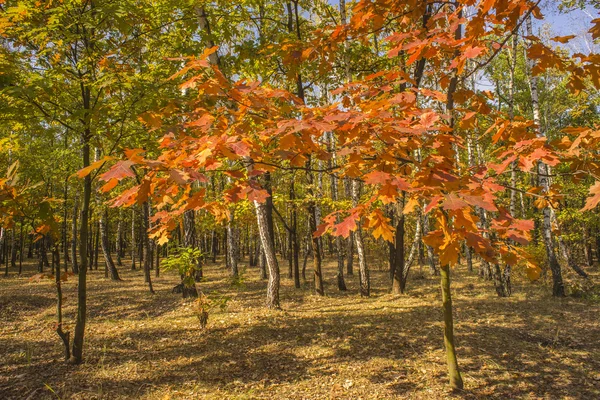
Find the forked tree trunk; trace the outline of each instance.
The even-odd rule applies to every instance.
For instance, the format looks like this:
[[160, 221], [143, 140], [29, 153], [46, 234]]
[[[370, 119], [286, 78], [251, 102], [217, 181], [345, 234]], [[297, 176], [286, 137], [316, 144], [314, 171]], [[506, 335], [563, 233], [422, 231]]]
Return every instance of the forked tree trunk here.
[[268, 270], [267, 297], [266, 304], [269, 309], [279, 309], [280, 307], [279, 295], [280, 275], [279, 268], [272, 239], [269, 232], [268, 225], [267, 208], [265, 204], [254, 200], [254, 205], [256, 210], [257, 222], [262, 248]]

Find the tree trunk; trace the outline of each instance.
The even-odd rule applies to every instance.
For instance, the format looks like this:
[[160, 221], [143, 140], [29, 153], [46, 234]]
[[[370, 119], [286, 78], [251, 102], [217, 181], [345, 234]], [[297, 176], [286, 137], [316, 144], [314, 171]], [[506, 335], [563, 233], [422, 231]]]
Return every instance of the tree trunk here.
[[[92, 255], [93, 259], [93, 263], [95, 270], [98, 270], [99, 262], [98, 264], [99, 259], [100, 245], [100, 225], [98, 221], [95, 226], [94, 243], [94, 249]], [[105, 277], [108, 277], [108, 268], [105, 268]]]
[[76, 275], [79, 271], [79, 267], [77, 253], [77, 223], [79, 210], [78, 207], [78, 202], [79, 198], [77, 195], [74, 199], [73, 213], [72, 222], [72, 229], [71, 248], [72, 268], [72, 272]]
[[[362, 234], [361, 222], [357, 220], [357, 228], [354, 234], [356, 248], [359, 266], [359, 274], [360, 294], [362, 297], [366, 297], [370, 296], [370, 284], [369, 271], [367, 266]], [[355, 208], [357, 206], [360, 196], [360, 183], [357, 179], [352, 182], [352, 201]]]
[[[69, 341], [70, 333], [63, 331], [62, 320], [63, 322], [62, 313], [62, 305], [63, 301], [62, 288], [62, 283], [60, 271], [55, 274], [55, 283], [57, 294], [57, 321], [55, 330], [62, 341], [64, 346], [65, 352], [65, 360], [69, 360], [71, 355], [70, 350], [70, 345]], [[59, 248], [56, 244], [52, 251], [53, 264], [60, 265], [60, 253]], [[58, 266], [57, 270], [61, 269]]]
[[[91, 197], [91, 176], [87, 175], [84, 179], [83, 199], [81, 217], [81, 227], [79, 233], [80, 237], [79, 244], [80, 245], [79, 252], [81, 256], [81, 262], [78, 275], [78, 295], [76, 325], [75, 324], [72, 349], [70, 361], [75, 364], [79, 364], [82, 360], [87, 308], [87, 294], [88, 246], [89, 209]], [[89, 141], [91, 137], [91, 133], [88, 127], [82, 138], [83, 146], [82, 150], [83, 164], [83, 168], [90, 166], [90, 152]], [[87, 89], [88, 99], [87, 103], [89, 108], [89, 89]]]
[[20, 238], [19, 245], [20, 243], [19, 260], [19, 270], [18, 275], [20, 276], [22, 273], [22, 268], [23, 260], [24, 254], [23, 256], [24, 248], [24, 233], [23, 235], [24, 220], [22, 216], [20, 223]]
[[396, 219], [397, 221], [395, 234], [394, 253], [394, 260], [393, 265], [394, 269], [393, 274], [392, 293], [396, 295], [403, 294], [405, 290], [405, 286], [404, 273], [405, 265], [404, 245], [405, 217], [403, 212], [404, 206], [404, 198], [398, 201], [396, 212]]
[[132, 217], [131, 226], [131, 246], [130, 250], [131, 260], [131, 270], [135, 270], [136, 268], [136, 254], [137, 250], [136, 237], [135, 216], [136, 217], [135, 209], [132, 206], [132, 214], [131, 219]]
[[108, 232], [108, 210], [105, 206], [101, 214], [99, 222], [99, 227], [101, 239], [101, 247], [105, 263], [106, 268], [110, 274], [111, 280], [121, 280], [119, 276], [118, 271], [112, 258], [110, 250]]
[[259, 264], [260, 274], [260, 278], [263, 280], [267, 279], [266, 257], [263, 248], [261, 243], [260, 247]]
[[267, 288], [267, 307], [271, 309], [280, 309], [279, 294], [280, 277], [279, 268], [272, 239], [270, 236], [268, 225], [267, 208], [265, 204], [254, 200], [254, 204], [256, 211], [257, 221], [259, 233], [265, 259], [269, 272]]
[[[432, 246], [426, 245], [427, 256], [429, 265], [429, 270], [431, 275], [435, 276], [439, 275], [439, 271], [436, 267], [435, 261], [435, 257]], [[429, 226], [429, 218], [427, 213], [423, 213], [423, 236], [426, 236], [429, 232], [430, 227]]]
[[122, 225], [122, 209], [119, 209], [116, 237], [115, 247], [116, 257], [116, 264], [120, 267], [122, 267], [122, 245], [123, 241], [122, 238], [123, 234]]
[[230, 270], [230, 274], [234, 280], [239, 277], [238, 266], [238, 253], [236, 244], [234, 228], [233, 224], [234, 220], [232, 215], [227, 225], [227, 254], [228, 262]]
[[322, 272], [322, 268], [321, 251], [319, 238], [312, 236], [317, 229], [317, 210], [315, 204], [313, 185], [314, 185], [313, 175], [310, 170], [311, 166], [310, 155], [306, 165], [309, 170], [306, 173], [308, 183], [307, 188], [307, 195], [309, 198], [308, 210], [309, 230], [311, 237], [313, 260], [314, 289], [317, 294], [323, 296], [324, 294], [324, 290]]
[[143, 247], [143, 265], [144, 271], [145, 281], [148, 285], [149, 290], [151, 294], [155, 294], [152, 284], [151, 275], [152, 261], [153, 259], [151, 246], [148, 234], [150, 227], [150, 206], [147, 200], [142, 206], [143, 210], [143, 232], [141, 236], [141, 240]]
[[[344, 258], [342, 237], [338, 236], [335, 239], [336, 250], [337, 254], [337, 263], [338, 267], [337, 278], [338, 290], [343, 291], [347, 290], [344, 278]], [[329, 160], [328, 167], [333, 170], [337, 165], [335, 153], [335, 140], [334, 135], [331, 131], [329, 134], [329, 149], [332, 155], [331, 159]], [[331, 199], [335, 204], [338, 200], [338, 179], [336, 175], [332, 173], [331, 176]], [[339, 216], [337, 218], [337, 223], [341, 222]]]
[[17, 250], [16, 239], [16, 234], [14, 224], [11, 230], [11, 252], [10, 263], [12, 268], [16, 269]]
[[453, 320], [452, 301], [450, 287], [450, 269], [448, 265], [442, 265], [440, 268], [442, 296], [444, 324], [444, 341], [446, 352], [446, 359], [448, 368], [450, 384], [453, 389], [463, 389], [463, 383], [458, 364], [457, 359], [454, 340]]
[[299, 259], [299, 254], [300, 250], [299, 245], [299, 241], [297, 227], [297, 215], [296, 204], [294, 203], [295, 197], [295, 193], [294, 182], [293, 179], [290, 183], [290, 200], [292, 201], [291, 222], [292, 249], [293, 260], [293, 264], [294, 272], [293, 270], [295, 288], [301, 288], [300, 282]]
[[[550, 206], [546, 206], [543, 210], [542, 221], [542, 235], [553, 280], [553, 295], [557, 297], [561, 297], [565, 296], [565, 291], [560, 264], [558, 262], [555, 251], [552, 230], [552, 210]], [[537, 133], [537, 137], [546, 137], [542, 130], [539, 106], [538, 87], [538, 82], [537, 77], [531, 75], [531, 60], [528, 64], [528, 74], [532, 103], [534, 121], [538, 128]], [[548, 166], [542, 162], [538, 162], [538, 185], [542, 187], [543, 193], [548, 193], [550, 187]], [[529, 16], [526, 21], [528, 35], [533, 35], [532, 28], [531, 17]]]

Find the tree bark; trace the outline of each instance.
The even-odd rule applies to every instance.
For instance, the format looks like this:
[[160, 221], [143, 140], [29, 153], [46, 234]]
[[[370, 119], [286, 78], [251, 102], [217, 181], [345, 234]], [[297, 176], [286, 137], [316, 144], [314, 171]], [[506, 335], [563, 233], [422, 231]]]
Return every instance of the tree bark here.
[[122, 245], [123, 241], [122, 218], [122, 209], [119, 209], [117, 227], [115, 247], [116, 257], [116, 264], [120, 267], [122, 267], [122, 250], [123, 252]]
[[[308, 183], [306, 191], [309, 198], [308, 208], [309, 232], [311, 236], [313, 259], [314, 291], [319, 295], [324, 296], [324, 289], [322, 273], [322, 264], [320, 242], [318, 237], [314, 237], [313, 235], [317, 230], [317, 211], [315, 203], [313, 185], [314, 185], [313, 174], [309, 169], [306, 174]], [[307, 164], [307, 168], [310, 169], [310, 155]]]
[[[83, 198], [79, 236], [79, 253], [81, 256], [81, 262], [78, 274], [78, 295], [76, 324], [74, 329], [74, 333], [70, 363], [79, 364], [82, 360], [84, 339], [87, 311], [87, 294], [88, 246], [89, 209], [91, 197], [91, 176], [87, 175], [84, 179]], [[83, 168], [90, 166], [90, 150], [89, 141], [91, 137], [91, 132], [88, 127], [82, 137], [83, 146], [82, 150]], [[89, 87], [85, 92], [88, 96], [84, 96], [89, 110]]]
[[269, 271], [267, 287], [267, 297], [266, 304], [269, 309], [280, 309], [279, 295], [280, 273], [272, 238], [269, 232], [268, 225], [267, 208], [265, 204], [254, 200], [254, 204], [256, 211], [257, 221], [260, 238], [267, 267]]
[[398, 201], [396, 211], [396, 221], [397, 221], [395, 234], [394, 253], [394, 261], [393, 265], [394, 269], [393, 274], [392, 293], [396, 295], [403, 294], [405, 290], [405, 284], [404, 273], [405, 265], [404, 244], [405, 222], [405, 217], [403, 212], [404, 206], [404, 197], [403, 199]]
[[463, 383], [458, 364], [457, 359], [454, 339], [453, 320], [452, 301], [450, 287], [450, 269], [448, 265], [440, 265], [441, 284], [443, 308], [444, 326], [444, 341], [446, 352], [446, 358], [449, 374], [450, 386], [455, 389], [463, 389]]
[[[337, 267], [338, 265], [337, 280], [338, 288], [341, 292], [347, 290], [344, 278], [344, 264], [343, 241], [342, 237], [338, 236], [335, 238], [335, 242], [337, 257]], [[327, 166], [332, 170], [337, 164], [335, 153], [335, 139], [334, 135], [331, 131], [329, 134], [329, 149], [332, 156]], [[331, 192], [331, 199], [335, 204], [338, 200], [338, 179], [336, 175], [332, 173], [330, 178], [331, 182], [330, 186]], [[337, 223], [341, 222], [339, 216], [337, 218]]]
[[136, 234], [135, 219], [136, 215], [135, 210], [132, 206], [131, 227], [131, 243], [130, 249], [131, 261], [131, 265], [130, 269], [135, 271], [136, 267], [136, 251], [137, 253]]
[[143, 265], [144, 271], [145, 281], [148, 285], [149, 290], [151, 294], [155, 293], [152, 285], [151, 274], [152, 263], [153, 259], [151, 246], [148, 234], [150, 227], [150, 206], [147, 200], [142, 206], [143, 210], [143, 231], [141, 236], [141, 240], [143, 248]]
[[[362, 297], [366, 297], [370, 296], [370, 282], [369, 271], [367, 266], [363, 240], [361, 222], [357, 220], [357, 228], [354, 234], [355, 243], [359, 266], [359, 276], [360, 294]], [[357, 207], [360, 196], [360, 182], [357, 180], [353, 180], [352, 185], [352, 200], [354, 207]]]
[[121, 280], [119, 276], [118, 271], [112, 257], [110, 250], [108, 230], [108, 210], [104, 205], [103, 207], [104, 209], [101, 214], [99, 222], [99, 227], [101, 239], [101, 247], [106, 267], [110, 275], [111, 280], [115, 280], [116, 281]]

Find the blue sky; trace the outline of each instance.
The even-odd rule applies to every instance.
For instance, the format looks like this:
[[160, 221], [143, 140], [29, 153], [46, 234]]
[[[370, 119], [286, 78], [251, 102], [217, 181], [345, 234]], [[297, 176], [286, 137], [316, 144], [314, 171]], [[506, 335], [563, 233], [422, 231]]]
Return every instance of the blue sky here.
[[536, 21], [534, 31], [539, 32], [541, 37], [550, 36], [558, 36], [577, 35], [577, 38], [570, 42], [567, 46], [572, 52], [590, 53], [595, 47], [596, 51], [600, 50], [598, 45], [594, 46], [593, 42], [587, 32], [591, 26], [591, 20], [600, 17], [598, 10], [588, 6], [585, 10], [578, 9], [565, 13], [558, 13], [557, 6], [558, 1], [547, 0], [542, 8], [545, 18], [541, 21]]

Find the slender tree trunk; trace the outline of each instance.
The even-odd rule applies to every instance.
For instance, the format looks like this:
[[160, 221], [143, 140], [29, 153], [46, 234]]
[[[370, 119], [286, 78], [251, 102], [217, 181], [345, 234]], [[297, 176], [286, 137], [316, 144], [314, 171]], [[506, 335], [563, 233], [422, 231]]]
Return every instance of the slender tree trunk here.
[[308, 183], [307, 188], [307, 194], [309, 198], [308, 210], [309, 230], [311, 237], [313, 260], [314, 289], [317, 294], [323, 296], [324, 294], [324, 290], [322, 272], [322, 266], [320, 242], [318, 237], [313, 237], [314, 232], [317, 230], [317, 212], [315, 204], [313, 187], [314, 183], [312, 171], [311, 170], [310, 155], [306, 165], [308, 169], [307, 174], [307, 179]]
[[258, 228], [265, 259], [269, 272], [267, 288], [267, 299], [266, 303], [268, 308], [272, 309], [276, 309], [280, 308], [279, 295], [280, 276], [279, 269], [272, 238], [270, 236], [267, 217], [267, 208], [265, 204], [254, 200], [254, 204], [256, 211]]
[[116, 264], [120, 267], [122, 267], [122, 242], [123, 244], [122, 238], [123, 234], [122, 225], [122, 209], [119, 209], [117, 227], [115, 247], [116, 255]]
[[148, 234], [150, 227], [150, 206], [147, 200], [142, 206], [143, 210], [143, 232], [141, 236], [141, 240], [143, 245], [143, 258], [144, 262], [143, 266], [144, 270], [145, 281], [148, 285], [149, 290], [151, 294], [155, 294], [152, 284], [151, 275], [152, 261], [153, 259], [151, 246]]
[[[155, 260], [155, 277], [157, 277], [157, 279], [160, 275], [160, 247], [157, 242], [154, 242]], [[199, 259], [200, 261], [200, 256]]]
[[12, 268], [16, 269], [17, 249], [17, 247], [15, 227], [13, 226], [11, 230], [11, 256], [10, 263]]
[[[369, 271], [367, 266], [363, 240], [361, 222], [357, 220], [357, 228], [354, 234], [354, 236], [359, 266], [359, 274], [360, 294], [362, 297], [366, 297], [370, 296], [370, 284]], [[358, 203], [360, 196], [360, 183], [357, 179], [352, 182], [352, 200], [355, 207]]]
[[233, 224], [234, 222], [233, 215], [227, 225], [227, 257], [229, 262], [230, 274], [232, 278], [237, 279], [239, 275], [238, 268], [238, 252], [236, 244], [235, 235], [235, 230]]
[[[62, 341], [64, 346], [65, 352], [65, 360], [69, 360], [71, 355], [70, 348], [70, 333], [63, 331], [63, 327], [62, 304], [63, 303], [62, 286], [61, 287], [62, 282], [60, 272], [55, 274], [55, 285], [57, 293], [57, 321], [55, 330], [57, 334]], [[53, 264], [60, 265], [60, 251], [57, 245], [52, 249]], [[57, 269], [61, 269], [58, 266]]]
[[[338, 289], [342, 292], [347, 290], [344, 278], [344, 265], [343, 242], [342, 237], [338, 236], [335, 239], [337, 258], [337, 263], [338, 267], [337, 278]], [[332, 154], [332, 157], [329, 161], [328, 167], [332, 169], [337, 166], [337, 163], [335, 153], [335, 139], [334, 135], [331, 131], [329, 134], [329, 149]], [[331, 190], [331, 198], [334, 203], [338, 201], [338, 179], [335, 174], [331, 174], [331, 182], [330, 186]], [[336, 222], [340, 223], [340, 218], [338, 217]]]
[[213, 230], [212, 233], [212, 250], [211, 248], [212, 254], [212, 262], [215, 263], [216, 263], [216, 259], [218, 254], [218, 250], [219, 242], [218, 236], [215, 230]]
[[64, 200], [63, 212], [62, 235], [62, 240], [61, 244], [63, 249], [64, 259], [64, 271], [67, 272], [68, 270], [69, 247], [68, 242], [68, 225], [67, 221], [68, 217], [68, 210], [67, 206], [68, 194], [68, 176], [65, 180], [64, 191], [64, 196], [63, 200]]
[[[429, 269], [431, 276], [435, 276], [439, 275], [439, 270], [436, 268], [435, 257], [432, 246], [426, 245], [427, 256], [429, 265]], [[423, 236], [426, 236], [429, 232], [430, 227], [429, 226], [429, 218], [427, 213], [423, 213]]]
[[[554, 242], [552, 230], [552, 210], [550, 206], [546, 206], [543, 210], [542, 221], [542, 234], [543, 238], [549, 265], [552, 274], [553, 282], [553, 295], [557, 297], [561, 297], [565, 296], [565, 291], [560, 264], [558, 262], [554, 247]], [[531, 75], [531, 62], [529, 62], [528, 74], [533, 110], [533, 119], [538, 128], [537, 137], [547, 137], [542, 130], [539, 105], [538, 88], [538, 82], [537, 77]], [[538, 185], [543, 188], [543, 193], [548, 193], [550, 188], [548, 166], [542, 162], [538, 162]], [[529, 15], [526, 21], [528, 36], [533, 34], [531, 19]]]
[[444, 325], [444, 341], [446, 352], [446, 357], [449, 374], [450, 386], [455, 389], [463, 389], [463, 383], [459, 368], [457, 359], [454, 339], [453, 318], [452, 301], [450, 287], [450, 269], [448, 265], [442, 265], [440, 268], [443, 309]]
[[[81, 262], [78, 274], [78, 295], [76, 325], [75, 324], [72, 349], [70, 361], [75, 364], [79, 364], [82, 360], [87, 310], [87, 294], [88, 246], [89, 209], [91, 197], [91, 176], [87, 175], [84, 179], [83, 199], [81, 217], [81, 227], [79, 233], [79, 253], [81, 256]], [[90, 152], [89, 141], [91, 137], [91, 133], [88, 127], [82, 138], [83, 146], [82, 150], [83, 168], [90, 166]], [[88, 98], [87, 102], [89, 110], [89, 89], [87, 89]]]
[[20, 247], [19, 256], [19, 270], [18, 275], [20, 276], [22, 273], [22, 268], [24, 252], [24, 233], [23, 235], [24, 220], [25, 219], [21, 218], [20, 225], [20, 239], [19, 243]]
[[[93, 258], [93, 263], [95, 270], [98, 270], [99, 265], [98, 260], [99, 262], [100, 242], [100, 225], [99, 221], [95, 223], [94, 245], [94, 249], [92, 254]], [[108, 267], [105, 263], [105, 277], [108, 277]]]
[[[575, 272], [579, 275], [584, 278], [588, 278], [588, 274], [578, 265], [574, 258], [569, 254], [569, 250], [561, 237], [558, 237], [557, 240], [559, 248], [561, 255], [569, 267]], [[585, 245], [584, 250], [585, 252]]]
[[405, 217], [403, 212], [404, 206], [404, 198], [403, 198], [397, 202], [396, 217], [397, 224], [396, 225], [394, 249], [394, 260], [393, 264], [394, 268], [393, 274], [392, 293], [396, 295], [404, 293], [405, 287], [404, 273], [405, 265], [404, 244], [405, 222]]
[[[0, 241], [2, 244], [2, 248], [1, 252], [2, 254], [2, 258], [0, 262], [5, 262], [5, 276], [9, 275], [8, 263], [8, 259], [6, 253], [7, 242], [5, 237], [6, 235], [6, 229], [2, 227], [1, 229], [0, 227]], [[40, 270], [41, 266], [41, 258], [40, 261], [40, 265], [38, 266], [38, 270]]]
[[295, 288], [300, 288], [301, 286], [300, 282], [299, 259], [299, 251], [300, 253], [297, 225], [297, 212], [295, 203], [293, 201], [296, 199], [295, 194], [294, 181], [292, 180], [290, 184], [290, 199], [293, 203], [292, 205], [291, 220], [291, 224], [292, 246], [294, 273], [294, 280]]
[[79, 196], [75, 196], [73, 207], [73, 220], [71, 226], [71, 260], [72, 258], [71, 267], [71, 271], [75, 274], [79, 273], [79, 264], [77, 261], [77, 217], [79, 214]]
[[131, 256], [131, 270], [135, 270], [136, 268], [136, 254], [137, 250], [136, 237], [136, 232], [135, 221], [136, 213], [134, 208], [132, 206], [131, 235], [131, 246], [130, 250]]
[[119, 276], [118, 271], [112, 258], [110, 250], [108, 230], [108, 211], [106, 207], [102, 207], [104, 208], [100, 216], [99, 225], [100, 234], [101, 238], [101, 246], [106, 268], [110, 274], [111, 280], [121, 280]]

